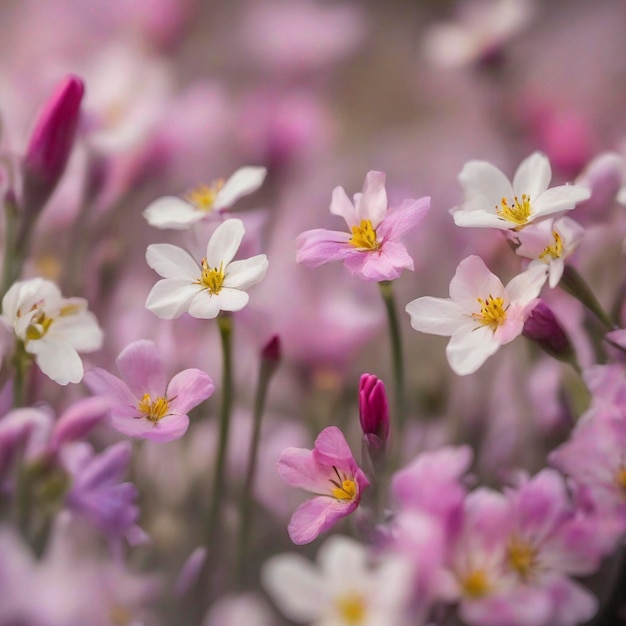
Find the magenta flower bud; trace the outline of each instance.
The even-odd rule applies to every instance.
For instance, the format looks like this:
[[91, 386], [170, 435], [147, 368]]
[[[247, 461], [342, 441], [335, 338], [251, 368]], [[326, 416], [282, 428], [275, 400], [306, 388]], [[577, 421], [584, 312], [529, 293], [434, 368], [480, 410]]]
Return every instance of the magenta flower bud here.
[[380, 448], [385, 447], [389, 434], [389, 408], [383, 381], [370, 374], [362, 374], [359, 385], [359, 413], [361, 426], [369, 447]]
[[65, 169], [73, 145], [80, 114], [80, 107], [84, 92], [84, 84], [78, 77], [70, 75], [60, 83], [37, 117], [34, 129], [31, 135], [24, 162], [24, 210], [30, 213], [40, 210], [53, 192]]
[[280, 361], [282, 357], [282, 351], [280, 337], [275, 333], [270, 339], [264, 346], [261, 352], [261, 356], [263, 360], [271, 362], [276, 363]]
[[572, 345], [565, 331], [549, 306], [545, 304], [542, 300], [539, 300], [524, 323], [523, 335], [539, 344], [540, 347], [550, 355], [562, 361], [571, 361], [575, 353]]

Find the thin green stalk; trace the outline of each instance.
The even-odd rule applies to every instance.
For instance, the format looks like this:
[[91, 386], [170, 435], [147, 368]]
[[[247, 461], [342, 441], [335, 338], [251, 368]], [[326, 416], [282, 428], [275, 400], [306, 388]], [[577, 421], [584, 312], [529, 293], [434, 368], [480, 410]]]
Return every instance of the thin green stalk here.
[[240, 509], [240, 520], [238, 536], [237, 574], [236, 578], [238, 586], [242, 588], [245, 582], [245, 570], [248, 557], [250, 529], [251, 529], [254, 481], [256, 470], [261, 430], [262, 417], [264, 412], [267, 392], [272, 375], [276, 368], [276, 362], [268, 360], [262, 357], [257, 388], [255, 397], [253, 419], [253, 428], [249, 451], [247, 471], [241, 496]]
[[394, 379], [394, 388], [395, 410], [398, 442], [402, 436], [406, 419], [405, 388], [403, 358], [402, 346], [400, 334], [400, 327], [395, 302], [392, 285], [392, 281], [380, 281], [379, 285], [386, 309], [389, 327], [392, 355], [392, 363]]
[[25, 391], [27, 374], [31, 361], [31, 355], [26, 352], [23, 341], [17, 341], [14, 354], [12, 358], [12, 362], [14, 367], [13, 382], [13, 407], [18, 408], [25, 405]]

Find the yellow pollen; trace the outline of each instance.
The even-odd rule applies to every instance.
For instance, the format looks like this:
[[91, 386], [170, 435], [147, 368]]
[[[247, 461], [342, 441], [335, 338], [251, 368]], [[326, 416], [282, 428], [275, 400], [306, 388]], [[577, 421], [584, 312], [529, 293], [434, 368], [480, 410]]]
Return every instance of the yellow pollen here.
[[69, 304], [64, 306], [60, 310], [60, 316], [64, 317], [65, 316], [74, 315], [80, 312], [82, 306], [78, 304]]
[[156, 423], [168, 414], [169, 406], [168, 400], [166, 398], [159, 396], [153, 401], [149, 393], [143, 395], [142, 399], [139, 403], [138, 408], [142, 415], [139, 417], [146, 417], [150, 422]]
[[26, 340], [37, 340], [42, 338], [46, 334], [54, 320], [46, 316], [44, 312], [41, 312], [34, 316], [26, 331]]
[[342, 622], [351, 626], [357, 626], [363, 623], [366, 616], [367, 608], [364, 598], [359, 594], [350, 594], [336, 598], [336, 605], [340, 618]]
[[342, 482], [340, 487], [335, 487], [331, 490], [333, 497], [339, 500], [353, 500], [356, 495], [356, 484], [354, 480], [346, 479], [342, 481]]
[[531, 214], [531, 210], [530, 199], [528, 195], [522, 193], [521, 200], [516, 195], [514, 198], [512, 204], [509, 204], [508, 199], [504, 197], [501, 200], [500, 205], [496, 205], [496, 213], [505, 219], [515, 224], [519, 227], [526, 225]]
[[533, 545], [514, 536], [511, 539], [508, 545], [508, 561], [511, 567], [525, 580], [529, 578], [537, 568], [537, 550]]
[[379, 249], [381, 245], [377, 240], [377, 236], [376, 231], [373, 226], [371, 220], [367, 219], [368, 220], [361, 220], [360, 225], [351, 226], [352, 237], [349, 239], [348, 243], [354, 247], [359, 249], [366, 250], [375, 251]]
[[563, 255], [564, 249], [562, 239], [560, 235], [555, 231], [553, 231], [554, 244], [547, 246], [538, 257], [539, 259], [543, 259], [548, 255], [555, 259], [559, 258]]
[[186, 193], [185, 199], [193, 205], [199, 210], [208, 213], [213, 209], [216, 199], [225, 182], [223, 179], [219, 179], [208, 185], [202, 185], [195, 188]]
[[202, 267], [202, 277], [196, 282], [201, 285], [204, 289], [208, 290], [211, 295], [215, 295], [219, 294], [223, 286], [225, 275], [222, 262], [219, 267], [211, 268], [208, 264], [205, 257], [203, 258], [201, 263]]
[[622, 465], [620, 465], [620, 466], [617, 473], [615, 477], [616, 482], [620, 487], [626, 491], [626, 467]]
[[491, 588], [487, 576], [483, 570], [479, 569], [476, 569], [471, 571], [461, 579], [461, 586], [465, 594], [471, 598], [481, 598], [488, 594]]
[[477, 298], [478, 303], [481, 305], [480, 313], [473, 313], [472, 317], [482, 325], [487, 326], [494, 332], [496, 331], [499, 326], [505, 322], [506, 318], [506, 309], [504, 306], [504, 299], [500, 297], [495, 298], [490, 294], [486, 301], [481, 298]]

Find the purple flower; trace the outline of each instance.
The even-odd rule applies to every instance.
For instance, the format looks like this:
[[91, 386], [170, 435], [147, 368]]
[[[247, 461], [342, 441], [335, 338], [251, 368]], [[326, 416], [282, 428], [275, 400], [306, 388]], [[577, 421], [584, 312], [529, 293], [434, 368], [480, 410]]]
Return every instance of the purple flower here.
[[387, 398], [383, 381], [371, 374], [363, 374], [360, 379], [359, 390], [359, 412], [361, 427], [368, 446], [378, 449], [385, 447], [389, 434], [389, 411]]
[[299, 487], [316, 494], [314, 498], [305, 502], [297, 508], [292, 517], [288, 527], [290, 537], [294, 543], [299, 545], [310, 543], [321, 533], [326, 531], [340, 519], [350, 514], [358, 507], [362, 492], [370, 483], [363, 472], [358, 466], [340, 429], [331, 425], [321, 432], [315, 442], [314, 449], [288, 448], [284, 450], [278, 462], [278, 473], [290, 486]]
[[413, 270], [414, 264], [405, 247], [398, 239], [419, 224], [430, 208], [430, 198], [426, 197], [416, 200], [406, 200], [398, 210], [389, 211], [385, 186], [385, 176], [384, 172], [370, 171], [367, 175], [362, 192], [354, 195], [354, 203], [350, 201], [342, 187], [334, 188], [330, 209], [331, 213], [343, 217], [351, 232], [316, 229], [301, 233], [297, 239], [297, 262], [310, 267], [316, 267], [330, 261], [343, 260], [346, 267], [352, 274], [364, 280], [381, 281], [396, 279], [404, 268]]
[[214, 384], [207, 374], [197, 369], [187, 369], [176, 375], [167, 384], [164, 364], [154, 344], [147, 340], [140, 340], [128, 345], [119, 355], [116, 361], [122, 380], [99, 367], [86, 373], [85, 382], [93, 393], [110, 398], [111, 402], [110, 414], [112, 426], [121, 433], [131, 436], [165, 442], [180, 438], [187, 430], [189, 423], [187, 412], [209, 397], [214, 389]]

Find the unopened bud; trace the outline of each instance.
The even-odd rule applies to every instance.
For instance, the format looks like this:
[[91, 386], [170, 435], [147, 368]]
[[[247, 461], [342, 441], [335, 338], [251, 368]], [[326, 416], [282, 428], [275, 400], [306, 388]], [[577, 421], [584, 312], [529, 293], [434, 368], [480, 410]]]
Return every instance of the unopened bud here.
[[539, 300], [524, 323], [522, 335], [536, 342], [546, 352], [550, 355], [562, 361], [571, 361], [575, 353], [572, 345], [567, 334], [549, 306], [545, 304], [542, 300]]
[[261, 352], [262, 359], [266, 361], [277, 362], [281, 360], [282, 356], [281, 344], [279, 336], [277, 334], [272, 336], [268, 342], [264, 346]]
[[386, 444], [389, 434], [389, 411], [387, 398], [383, 381], [370, 374], [363, 374], [360, 379], [359, 390], [359, 411], [361, 427], [369, 446], [383, 448]]
[[60, 83], [37, 117], [34, 129], [31, 135], [24, 162], [24, 210], [30, 213], [36, 213], [45, 205], [64, 172], [73, 145], [80, 114], [80, 107], [84, 92], [84, 84], [78, 77], [70, 75]]

